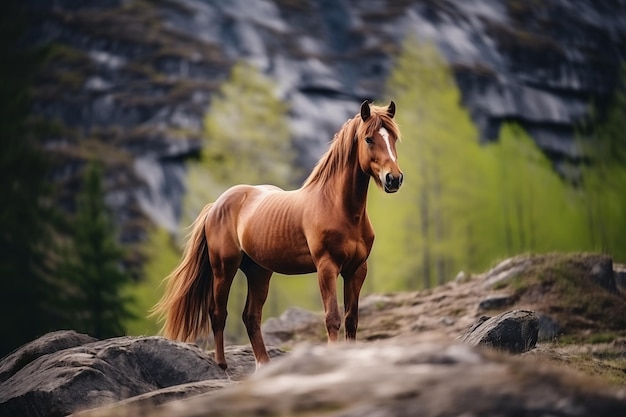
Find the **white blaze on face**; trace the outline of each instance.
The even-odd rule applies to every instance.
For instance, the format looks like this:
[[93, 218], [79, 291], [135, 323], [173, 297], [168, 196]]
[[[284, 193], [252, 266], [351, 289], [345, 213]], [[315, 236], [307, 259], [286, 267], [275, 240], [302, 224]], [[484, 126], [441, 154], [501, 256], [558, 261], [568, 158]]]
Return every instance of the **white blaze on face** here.
[[379, 128], [379, 133], [384, 140], [387, 147], [388, 152], [393, 162], [396, 162], [396, 158], [392, 151], [390, 144], [389, 135], [388, 131], [383, 127]]

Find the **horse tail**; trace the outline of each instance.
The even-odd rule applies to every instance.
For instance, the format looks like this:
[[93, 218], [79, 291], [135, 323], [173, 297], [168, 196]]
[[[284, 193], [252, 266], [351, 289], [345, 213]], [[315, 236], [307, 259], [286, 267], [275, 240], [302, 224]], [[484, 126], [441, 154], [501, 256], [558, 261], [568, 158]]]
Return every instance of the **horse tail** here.
[[207, 204], [190, 227], [191, 229], [181, 262], [165, 280], [167, 282], [166, 289], [162, 298], [151, 310], [150, 316], [159, 316], [161, 320], [166, 319], [161, 333], [167, 338], [184, 341], [194, 341], [200, 336], [208, 335], [210, 323], [209, 312], [209, 303], [212, 298], [213, 286], [213, 275], [208, 254], [208, 248], [205, 230], [205, 223], [212, 204]]

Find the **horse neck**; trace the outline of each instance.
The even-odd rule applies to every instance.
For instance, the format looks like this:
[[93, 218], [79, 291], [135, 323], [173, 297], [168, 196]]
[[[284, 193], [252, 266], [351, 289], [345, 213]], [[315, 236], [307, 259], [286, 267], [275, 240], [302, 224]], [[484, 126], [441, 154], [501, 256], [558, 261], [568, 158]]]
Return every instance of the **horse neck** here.
[[369, 176], [361, 170], [355, 153], [350, 158], [348, 165], [344, 169], [335, 171], [323, 182], [314, 187], [315, 192], [322, 194], [331, 204], [351, 217], [364, 215], [366, 207], [366, 202], [369, 183]]
[[366, 207], [367, 196], [370, 177], [362, 171], [357, 161], [351, 166], [351, 172], [347, 171], [344, 176], [343, 189], [343, 206], [352, 214], [361, 214], [365, 211]]

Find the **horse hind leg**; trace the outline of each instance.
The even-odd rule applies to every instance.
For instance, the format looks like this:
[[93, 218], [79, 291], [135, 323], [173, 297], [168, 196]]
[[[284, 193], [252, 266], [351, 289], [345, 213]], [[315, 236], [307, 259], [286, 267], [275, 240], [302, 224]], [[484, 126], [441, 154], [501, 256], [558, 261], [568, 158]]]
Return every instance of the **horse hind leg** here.
[[241, 267], [247, 279], [248, 288], [247, 299], [242, 316], [252, 347], [255, 358], [257, 369], [270, 360], [265, 346], [261, 331], [262, 310], [268, 294], [272, 271], [267, 270], [255, 263], [246, 256]]
[[227, 365], [224, 352], [224, 331], [227, 315], [227, 306], [230, 289], [235, 275], [241, 261], [241, 253], [225, 256], [214, 252], [210, 252], [211, 263], [213, 270], [213, 298], [210, 303], [209, 313], [215, 342], [215, 360], [220, 367], [226, 371]]

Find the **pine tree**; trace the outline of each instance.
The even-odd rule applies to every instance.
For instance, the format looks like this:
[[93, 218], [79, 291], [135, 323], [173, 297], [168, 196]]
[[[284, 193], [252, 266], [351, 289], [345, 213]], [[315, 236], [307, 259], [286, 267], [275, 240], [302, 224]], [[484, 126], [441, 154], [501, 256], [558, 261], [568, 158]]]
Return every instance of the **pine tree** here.
[[59, 275], [68, 285], [65, 291], [67, 297], [66, 304], [68, 324], [75, 330], [87, 333], [97, 338], [106, 338], [125, 334], [122, 322], [132, 316], [127, 307], [128, 297], [122, 295], [124, 286], [132, 280], [122, 267], [124, 252], [115, 239], [114, 228], [105, 203], [102, 181], [102, 170], [98, 164], [92, 162], [87, 166], [82, 189], [77, 201], [77, 210], [71, 225], [70, 246], [59, 268]]
[[0, 357], [22, 344], [31, 340], [56, 327], [55, 316], [49, 308], [55, 295], [50, 286], [50, 260], [47, 252], [50, 247], [55, 214], [51, 204], [53, 190], [47, 182], [48, 166], [46, 158], [40, 148], [40, 144], [27, 125], [27, 120], [30, 110], [29, 88], [41, 58], [38, 51], [19, 49], [18, 44], [26, 24], [25, 15], [18, 1], [11, 1], [4, 5], [0, 20], [0, 54], [3, 58], [0, 68], [0, 158], [0, 188], [2, 195], [0, 212]]

